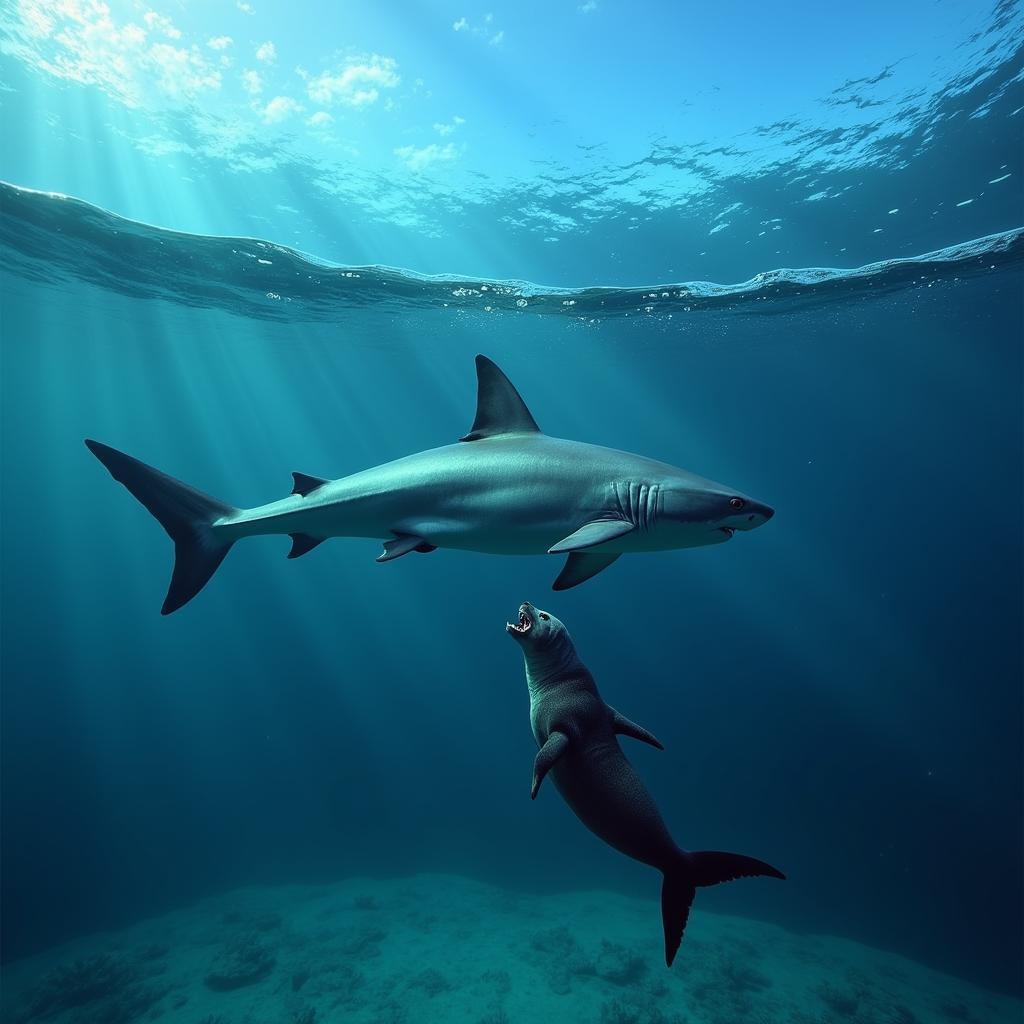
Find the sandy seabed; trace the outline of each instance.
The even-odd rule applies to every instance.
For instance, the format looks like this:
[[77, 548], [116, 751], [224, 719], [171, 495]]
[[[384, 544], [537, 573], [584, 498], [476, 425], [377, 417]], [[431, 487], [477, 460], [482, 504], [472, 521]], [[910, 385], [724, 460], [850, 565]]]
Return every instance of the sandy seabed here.
[[573, 892], [542, 897], [500, 889], [457, 876], [423, 875], [389, 880], [348, 879], [331, 885], [239, 889], [117, 932], [97, 934], [4, 967], [0, 997], [3, 1022], [62, 1024], [341, 1024], [777, 1024], [1021, 1024], [1024, 1004], [923, 967], [905, 958], [835, 937], [794, 934], [774, 925], [695, 910], [674, 968], [664, 968], [659, 905], [607, 892]]

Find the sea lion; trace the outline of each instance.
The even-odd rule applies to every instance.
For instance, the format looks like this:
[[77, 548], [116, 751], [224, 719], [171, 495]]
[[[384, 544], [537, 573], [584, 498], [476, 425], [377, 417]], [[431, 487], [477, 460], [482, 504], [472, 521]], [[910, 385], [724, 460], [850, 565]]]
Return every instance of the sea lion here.
[[769, 864], [747, 856], [718, 851], [685, 851], [672, 838], [655, 803], [619, 745], [617, 735], [627, 735], [663, 750], [655, 736], [603, 702], [591, 673], [580, 660], [571, 637], [561, 621], [527, 602], [520, 606], [518, 620], [505, 626], [523, 650], [530, 701], [531, 725], [539, 749], [534, 764], [531, 798], [535, 798], [542, 781], [549, 772], [564, 800], [587, 828], [615, 849], [663, 872], [662, 905], [666, 965], [671, 965], [679, 948], [697, 886], [708, 886], [746, 876], [767, 876], [784, 879], [783, 873]]

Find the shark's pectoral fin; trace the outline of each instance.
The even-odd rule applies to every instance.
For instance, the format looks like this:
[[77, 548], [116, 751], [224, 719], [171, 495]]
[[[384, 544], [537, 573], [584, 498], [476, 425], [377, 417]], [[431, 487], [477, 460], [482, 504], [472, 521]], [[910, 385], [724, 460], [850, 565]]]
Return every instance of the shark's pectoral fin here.
[[649, 744], [663, 751], [663, 746], [652, 733], [612, 709], [613, 717], [613, 729], [616, 734], [625, 735]]
[[297, 558], [307, 553], [320, 544], [326, 538], [317, 538], [307, 534], [301, 533], [293, 533], [289, 535], [292, 540], [292, 547], [287, 557], [291, 559]]
[[636, 525], [626, 520], [618, 519], [589, 521], [573, 533], [550, 547], [548, 553], [559, 553], [589, 548], [614, 540], [634, 530]]
[[294, 485], [291, 494], [298, 494], [304, 497], [330, 481], [326, 479], [297, 472], [293, 472]]
[[568, 747], [569, 741], [567, 734], [557, 730], [553, 730], [549, 734], [545, 742], [536, 755], [531, 790], [531, 799], [535, 799], [540, 785], [546, 774]]
[[436, 546], [429, 543], [419, 536], [408, 534], [402, 534], [384, 543], [384, 550], [375, 561], [382, 562], [389, 561], [414, 551], [426, 553], [436, 550]]
[[553, 584], [552, 589], [558, 591], [569, 589], [585, 581], [600, 572], [615, 561], [619, 557], [618, 553], [605, 554], [599, 553], [571, 552], [561, 572]]
[[476, 355], [476, 364], [478, 383], [478, 397], [476, 414], [471, 431], [459, 440], [466, 442], [499, 435], [517, 433], [539, 433], [540, 429], [517, 390], [496, 364], [484, 355]]

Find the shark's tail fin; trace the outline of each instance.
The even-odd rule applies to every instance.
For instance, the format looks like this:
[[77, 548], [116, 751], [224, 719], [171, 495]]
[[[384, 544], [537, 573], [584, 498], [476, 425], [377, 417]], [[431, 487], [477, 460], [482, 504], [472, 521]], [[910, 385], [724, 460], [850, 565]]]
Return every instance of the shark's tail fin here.
[[175, 543], [175, 563], [169, 588], [161, 612], [166, 615], [180, 608], [198, 593], [214, 573], [231, 547], [232, 541], [225, 541], [216, 535], [212, 527], [214, 521], [237, 510], [127, 455], [101, 443], [87, 439], [85, 443], [92, 453], [101, 461], [115, 479], [122, 483], [158, 520]]
[[681, 856], [664, 874], [662, 893], [662, 910], [666, 964], [671, 965], [679, 948], [697, 887], [710, 886], [742, 877], [765, 876], [785, 879], [785, 875], [769, 864], [743, 855], [714, 851], [680, 852]]

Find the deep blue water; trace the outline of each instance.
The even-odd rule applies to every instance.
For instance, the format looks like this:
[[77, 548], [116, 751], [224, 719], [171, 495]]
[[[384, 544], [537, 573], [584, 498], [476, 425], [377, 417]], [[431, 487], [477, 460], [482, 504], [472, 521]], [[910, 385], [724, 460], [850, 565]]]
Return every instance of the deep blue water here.
[[[786, 886], [746, 884], [701, 893], [700, 905], [859, 938], [1003, 989], [1016, 985], [1020, 946], [1021, 303], [1017, 270], [779, 315], [703, 313], [677, 328], [660, 319], [578, 321], [425, 309], [324, 324], [278, 322], [122, 295], [69, 281], [56, 288], [8, 275], [4, 279], [4, 953], [14, 958], [81, 930], [115, 924], [239, 882], [445, 869], [539, 890], [601, 885], [651, 895], [654, 878], [595, 842], [554, 798], [531, 804], [525, 790], [533, 754], [519, 654], [502, 629], [523, 598], [563, 617], [610, 701], [657, 729], [668, 753], [631, 750], [683, 844], [747, 851], [784, 867]], [[373, 541], [335, 540], [295, 563], [278, 537], [240, 543], [198, 599], [166, 620], [157, 614], [171, 564], [168, 538], [81, 446], [92, 435], [242, 506], [287, 494], [292, 469], [333, 477], [461, 436], [471, 422], [477, 349], [501, 362], [546, 431], [653, 454], [762, 497], [779, 510], [768, 527], [718, 548], [625, 558], [590, 584], [551, 595], [557, 559], [497, 557], [445, 551], [378, 566]]]
[[[533, 743], [520, 653], [503, 628], [526, 599], [564, 619], [608, 702], [657, 733], [667, 750], [628, 749], [682, 846], [747, 852], [785, 870], [785, 885], [750, 880], [699, 892], [697, 906], [863, 941], [1002, 992], [1024, 994], [1024, 697], [1024, 397], [1023, 9], [1017, 0], [962, 5], [962, 39], [934, 64], [836, 65], [834, 88], [788, 117], [778, 112], [806, 87], [790, 66], [749, 112], [759, 123], [714, 133], [729, 104], [697, 91], [662, 111], [634, 82], [620, 85], [638, 127], [607, 117], [607, 147], [543, 107], [508, 100], [514, 12], [499, 11], [509, 50], [483, 38], [472, 81], [490, 81], [498, 135], [421, 174], [274, 128], [246, 96], [247, 129], [195, 94], [149, 107], [115, 87], [75, 34], [103, 5], [66, 5], [64, 37], [27, 0], [0, 12], [0, 94], [9, 144], [0, 148], [0, 396], [2, 400], [0, 806], [0, 925], [4, 963], [243, 885], [452, 871], [537, 895], [600, 887], [655, 899], [657, 874], [618, 855], [583, 829], [552, 791], [529, 801]], [[377, 542], [336, 538], [295, 562], [284, 537], [240, 542], [196, 600], [166, 619], [159, 614], [173, 559], [169, 538], [82, 445], [91, 436], [239, 507], [286, 496], [295, 471], [333, 478], [458, 439], [472, 424], [478, 351], [507, 371], [545, 432], [649, 455], [735, 487], [777, 509], [765, 528], [710, 548], [625, 557], [577, 590], [550, 592], [562, 560], [438, 551], [377, 565]], [[398, 108], [434, 123], [433, 151], [408, 126], [378, 128], [384, 159], [428, 159], [481, 122], [427, 109], [406, 52]], [[599, 53], [578, 46], [579, 73], [610, 81], [620, 38], [608, 27]], [[879, 36], [828, 11], [830, 46]], [[673, 36], [667, 26], [648, 56], [671, 86], [677, 63], [655, 60]], [[948, 27], [949, 5], [935, 5], [920, 52]], [[764, 50], [752, 30], [737, 35], [735, 62]], [[190, 28], [215, 55], [218, 28]], [[364, 130], [340, 105], [337, 132]]]

